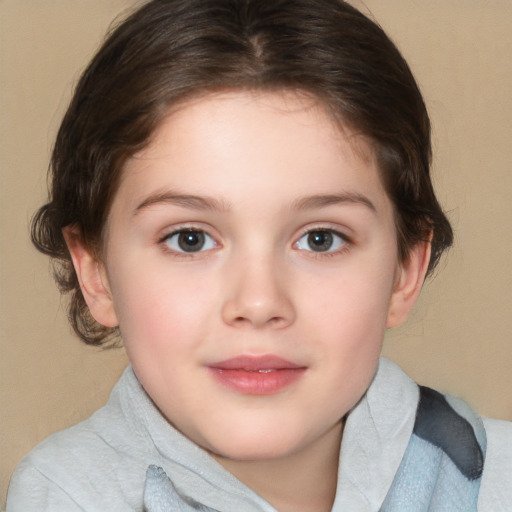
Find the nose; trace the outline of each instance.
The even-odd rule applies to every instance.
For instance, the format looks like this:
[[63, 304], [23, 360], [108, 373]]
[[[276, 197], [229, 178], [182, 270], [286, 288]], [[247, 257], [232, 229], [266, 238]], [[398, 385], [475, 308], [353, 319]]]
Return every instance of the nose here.
[[238, 328], [247, 327], [259, 328], [268, 327], [276, 329], [281, 329], [287, 327], [295, 321], [295, 309], [290, 294], [287, 272], [270, 258], [254, 258], [244, 258], [240, 264], [230, 266], [226, 273], [225, 290], [225, 298], [222, 309], [222, 316], [225, 323]]

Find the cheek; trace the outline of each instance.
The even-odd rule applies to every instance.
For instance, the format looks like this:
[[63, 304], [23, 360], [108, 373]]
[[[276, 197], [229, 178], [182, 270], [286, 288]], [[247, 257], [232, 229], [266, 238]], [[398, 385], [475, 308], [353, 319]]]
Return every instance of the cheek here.
[[356, 339], [358, 331], [362, 334], [374, 328], [380, 331], [385, 324], [392, 293], [393, 283], [392, 272], [380, 272], [366, 268], [350, 268], [333, 275], [307, 288], [307, 293], [302, 293], [304, 311], [316, 312], [311, 317], [317, 319], [317, 324], [323, 328], [332, 329], [341, 333], [352, 327]]
[[156, 403], [163, 406], [166, 414], [180, 406], [170, 398], [169, 389], [173, 390], [172, 396], [186, 396], [188, 380], [194, 373], [201, 347], [210, 330], [211, 321], [207, 313], [212, 310], [211, 297], [207, 295], [207, 287], [196, 285], [193, 280], [170, 276], [156, 278], [141, 273], [126, 282], [117, 290], [120, 302], [118, 315], [123, 342], [129, 359], [141, 383]]
[[375, 373], [382, 347], [386, 324], [389, 293], [383, 288], [380, 296], [376, 296], [375, 291], [370, 284], [364, 285], [360, 282], [354, 283], [348, 279], [340, 282], [340, 287], [329, 288], [330, 302], [327, 297], [315, 303], [313, 296], [308, 306], [311, 310], [316, 307], [317, 314], [316, 319], [309, 324], [309, 330], [314, 333], [317, 346], [315, 352], [316, 358], [315, 362], [320, 374], [318, 378], [324, 382], [324, 388], [330, 390], [327, 396], [321, 397], [326, 401], [325, 414], [343, 415], [356, 404], [366, 391]]
[[307, 294], [303, 294], [304, 299], [301, 305], [301, 310], [309, 312], [305, 317], [307, 321], [307, 330], [321, 348], [321, 357], [330, 364], [345, 368], [343, 373], [358, 374], [352, 369], [359, 368], [364, 375], [366, 365], [372, 365], [379, 355], [385, 331], [393, 284], [393, 271], [363, 264], [353, 266], [328, 279], [323, 280], [320, 286], [310, 287]]
[[131, 271], [128, 278], [120, 279], [127, 273], [119, 272], [118, 286], [113, 286], [113, 297], [124, 342], [128, 350], [134, 351], [141, 345], [146, 352], [150, 348], [157, 352], [149, 351], [148, 356], [158, 357], [160, 352], [170, 351], [177, 352], [183, 347], [200, 342], [202, 332], [208, 328], [209, 324], [208, 314], [212, 311], [213, 292], [216, 288], [212, 286], [203, 278], [182, 272], [156, 271], [154, 267], [150, 270]]

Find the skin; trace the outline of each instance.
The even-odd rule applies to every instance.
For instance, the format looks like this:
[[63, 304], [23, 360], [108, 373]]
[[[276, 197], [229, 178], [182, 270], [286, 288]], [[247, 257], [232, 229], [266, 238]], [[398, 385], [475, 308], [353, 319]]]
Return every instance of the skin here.
[[[385, 330], [404, 321], [420, 290], [430, 255], [428, 243], [413, 248], [407, 262], [398, 262], [392, 203], [384, 191], [372, 154], [363, 140], [346, 129], [340, 130], [312, 99], [290, 92], [278, 93], [229, 92], [195, 99], [170, 114], [157, 130], [150, 144], [127, 163], [108, 218], [103, 261], [98, 261], [70, 228], [65, 233], [87, 303], [97, 321], [108, 326], [119, 325], [128, 356], [140, 382], [168, 421], [281, 511], [294, 510], [313, 511], [330, 510], [335, 496], [338, 460], [344, 417], [365, 393], [376, 370]], [[214, 377], [207, 365], [239, 355], [277, 355], [306, 369], [298, 380], [278, 392], [260, 396], [232, 390]], [[186, 254], [179, 246], [179, 230], [192, 229], [205, 234], [205, 246]], [[333, 234], [333, 246], [319, 252], [307, 234]]]

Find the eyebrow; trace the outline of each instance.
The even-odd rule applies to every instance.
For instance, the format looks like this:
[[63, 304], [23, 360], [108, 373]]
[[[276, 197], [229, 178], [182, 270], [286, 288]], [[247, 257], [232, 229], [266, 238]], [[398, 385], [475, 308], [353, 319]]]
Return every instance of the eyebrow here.
[[320, 208], [345, 203], [360, 204], [365, 206], [376, 213], [377, 209], [370, 199], [363, 195], [358, 193], [347, 192], [347, 193], [336, 194], [318, 195], [308, 196], [297, 200], [292, 203], [292, 208], [298, 210], [302, 210]]
[[166, 204], [178, 206], [190, 209], [216, 211], [228, 211], [230, 208], [227, 203], [208, 196], [200, 196], [188, 194], [184, 194], [177, 192], [167, 191], [165, 192], [152, 194], [141, 202], [134, 210], [134, 215], [151, 206], [161, 204]]
[[[151, 206], [161, 204], [168, 204], [196, 210], [213, 211], [218, 211], [225, 212], [230, 210], [230, 205], [226, 202], [212, 197], [178, 193], [178, 192], [167, 191], [165, 192], [152, 194], [141, 202], [134, 210], [134, 215]], [[292, 210], [299, 210], [315, 209], [345, 203], [360, 204], [365, 206], [375, 213], [377, 210], [373, 203], [364, 195], [357, 193], [348, 192], [339, 194], [322, 194], [303, 197], [292, 202], [291, 207]]]

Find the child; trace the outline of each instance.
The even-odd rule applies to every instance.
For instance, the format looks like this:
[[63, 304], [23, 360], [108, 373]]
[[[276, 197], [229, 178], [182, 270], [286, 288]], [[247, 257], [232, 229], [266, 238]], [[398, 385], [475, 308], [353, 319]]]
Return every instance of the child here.
[[88, 420], [45, 441], [21, 463], [11, 482], [8, 511], [77, 510], [357, 511], [500, 511], [512, 507], [512, 428], [504, 422], [481, 421], [464, 403], [413, 383], [393, 363], [378, 359], [385, 329], [404, 322], [425, 280], [453, 239], [451, 229], [435, 198], [430, 179], [430, 126], [423, 100], [403, 58], [379, 27], [341, 0], [155, 0], [144, 5], [111, 35], [83, 75], [58, 134], [53, 155], [51, 200], [35, 216], [33, 242], [60, 263], [56, 276], [62, 290], [71, 293], [70, 316], [75, 331], [87, 344], [106, 345], [121, 339], [131, 363], [114, 390], [108, 404]]

